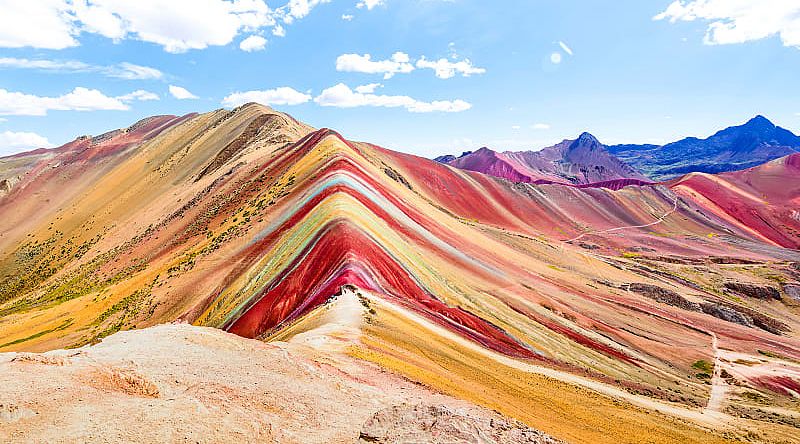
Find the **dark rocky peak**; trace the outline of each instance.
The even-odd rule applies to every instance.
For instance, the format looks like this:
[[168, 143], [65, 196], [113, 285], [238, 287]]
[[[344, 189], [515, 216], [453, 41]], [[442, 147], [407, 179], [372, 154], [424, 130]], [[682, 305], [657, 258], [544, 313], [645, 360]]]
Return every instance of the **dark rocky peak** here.
[[570, 144], [569, 149], [571, 151], [580, 148], [586, 149], [591, 151], [596, 150], [603, 148], [603, 145], [591, 134], [587, 132], [583, 132], [577, 139]]

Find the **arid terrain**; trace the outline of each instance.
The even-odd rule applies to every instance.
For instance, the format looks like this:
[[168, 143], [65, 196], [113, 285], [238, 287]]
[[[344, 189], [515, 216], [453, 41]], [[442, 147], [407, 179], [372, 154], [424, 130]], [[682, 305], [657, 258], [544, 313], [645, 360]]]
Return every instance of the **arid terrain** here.
[[692, 173], [667, 181], [584, 185], [511, 181], [347, 139], [333, 130], [313, 128], [271, 108], [251, 103], [237, 108], [183, 116], [156, 116], [102, 136], [82, 137], [63, 146], [0, 158], [0, 353], [0, 428], [0, 440], [31, 442], [219, 442], [242, 441], [291, 442], [699, 442], [800, 442], [800, 154], [785, 156], [745, 170], [716, 174]]

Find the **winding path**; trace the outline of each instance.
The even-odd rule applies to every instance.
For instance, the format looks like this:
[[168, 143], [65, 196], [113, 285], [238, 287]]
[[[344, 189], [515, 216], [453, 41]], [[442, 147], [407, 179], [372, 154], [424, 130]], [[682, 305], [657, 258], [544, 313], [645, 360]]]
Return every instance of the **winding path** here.
[[712, 380], [712, 385], [708, 402], [704, 410], [704, 413], [720, 413], [720, 409], [727, 390], [726, 381], [721, 377], [722, 365], [722, 361], [719, 352], [717, 335], [713, 332], [708, 332], [712, 338], [712, 346], [714, 354], [714, 366]]
[[656, 220], [647, 224], [628, 226], [623, 226], [597, 231], [589, 231], [581, 234], [571, 239], [563, 241], [565, 243], [570, 243], [582, 239], [585, 235], [608, 233], [628, 229], [646, 228], [660, 223], [671, 214], [677, 210], [678, 198], [676, 193], [673, 203], [673, 208], [661, 216]]
[[380, 298], [370, 297], [372, 303], [379, 304], [383, 309], [392, 311], [466, 348], [479, 353], [500, 363], [519, 370], [544, 376], [585, 388], [610, 397], [627, 401], [634, 405], [709, 426], [717, 427], [729, 421], [729, 415], [715, 410], [702, 410], [675, 403], [659, 400], [642, 395], [634, 394], [616, 386], [564, 371], [542, 366], [508, 357], [488, 349], [432, 322], [425, 318], [403, 307], [397, 306]]

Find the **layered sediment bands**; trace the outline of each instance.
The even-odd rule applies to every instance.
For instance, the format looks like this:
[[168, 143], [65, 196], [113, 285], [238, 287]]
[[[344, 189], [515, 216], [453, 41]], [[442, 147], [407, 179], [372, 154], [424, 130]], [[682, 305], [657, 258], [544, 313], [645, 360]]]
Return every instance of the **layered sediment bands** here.
[[748, 232], [762, 240], [784, 247], [796, 249], [800, 248], [800, 192], [800, 154], [794, 154], [750, 169], [713, 175], [700, 173], [693, 173], [671, 182], [670, 187], [680, 194], [690, 198], [728, 223]]
[[[237, 254], [234, 260], [239, 264], [223, 281], [219, 299], [211, 304], [212, 309], [202, 317], [238, 334], [251, 337], [259, 336], [295, 319], [324, 302], [342, 286], [348, 284], [382, 294], [466, 335], [486, 346], [511, 355], [533, 357], [532, 352], [490, 323], [459, 307], [450, 307], [438, 299], [432, 289], [440, 279], [420, 254], [420, 250], [428, 251], [478, 276], [497, 281], [499, 272], [451, 246], [420, 224], [423, 216], [405, 205], [341, 150], [351, 150], [338, 134], [321, 131], [298, 143], [298, 149], [307, 152], [321, 145], [321, 154], [333, 148], [335, 154], [319, 156], [327, 159], [319, 168], [317, 183], [306, 190], [285, 214], [278, 215], [269, 227], [256, 235], [252, 243]], [[360, 157], [356, 151], [349, 151], [355, 157]], [[252, 280], [241, 276], [256, 276]], [[236, 300], [235, 305], [226, 299]]]
[[[10, 194], [0, 197], [4, 218], [0, 218], [0, 322], [1, 350], [38, 350], [87, 344], [120, 330], [179, 320], [223, 329], [248, 337], [269, 338], [298, 327], [345, 286], [354, 286], [376, 299], [368, 343], [386, 343], [421, 334], [409, 323], [388, 324], [380, 308], [388, 304], [452, 337], [503, 357], [566, 370], [657, 397], [704, 406], [709, 386], [695, 379], [690, 366], [697, 360], [714, 361], [711, 333], [729, 350], [764, 351], [800, 359], [799, 324], [787, 300], [748, 300], [747, 310], [734, 306], [750, 323], [719, 314], [729, 305], [718, 291], [724, 282], [746, 282], [764, 286], [771, 280], [796, 281], [788, 261], [800, 262], [797, 252], [776, 245], [687, 192], [686, 184], [579, 187], [550, 184], [518, 184], [346, 139], [329, 129], [314, 130], [281, 113], [257, 104], [182, 118], [113, 155], [94, 157], [75, 175], [69, 163], [45, 168], [12, 185]], [[14, 158], [14, 170], [60, 154], [47, 151]], [[97, 144], [109, 144], [138, 130], [106, 137]], [[696, 304], [715, 304], [706, 314]], [[720, 264], [706, 258], [726, 258]]]

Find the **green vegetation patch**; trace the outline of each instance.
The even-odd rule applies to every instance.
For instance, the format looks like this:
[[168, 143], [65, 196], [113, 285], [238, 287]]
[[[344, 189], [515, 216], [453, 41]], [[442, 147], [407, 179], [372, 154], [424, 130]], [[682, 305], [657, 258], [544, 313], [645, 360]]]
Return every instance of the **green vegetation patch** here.
[[74, 322], [71, 318], [64, 321], [63, 323], [56, 327], [36, 333], [27, 337], [18, 339], [13, 341], [2, 344], [0, 348], [5, 348], [5, 347], [14, 345], [29, 341], [40, 337], [50, 333], [63, 330], [69, 327]]

